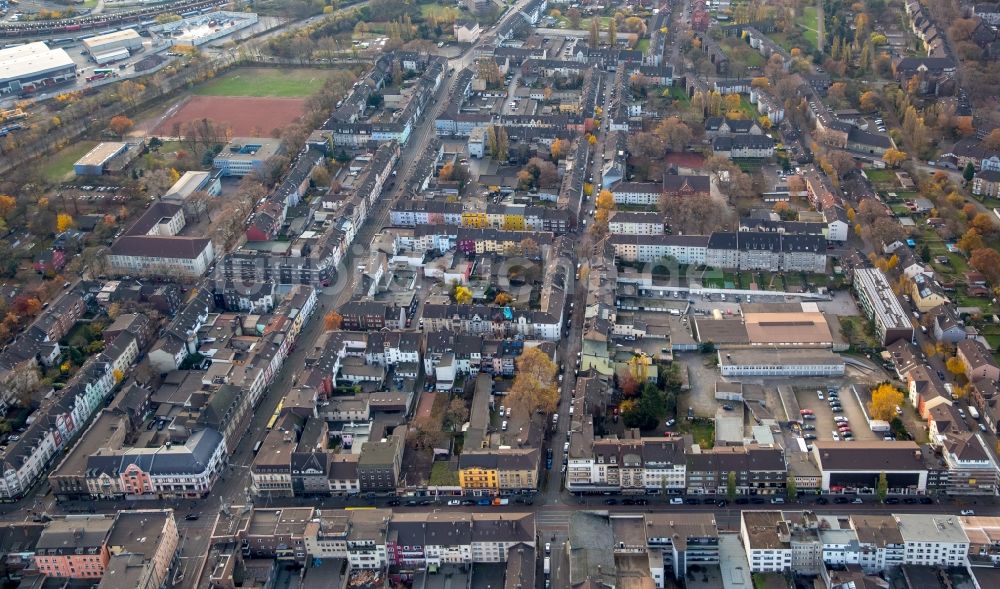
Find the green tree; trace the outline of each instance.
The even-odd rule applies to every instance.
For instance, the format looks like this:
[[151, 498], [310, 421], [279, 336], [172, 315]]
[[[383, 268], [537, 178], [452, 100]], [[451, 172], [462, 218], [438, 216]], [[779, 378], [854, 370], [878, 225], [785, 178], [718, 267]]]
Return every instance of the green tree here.
[[965, 167], [963, 171], [963, 176], [964, 180], [968, 182], [973, 180], [975, 173], [975, 168], [972, 162], [968, 162]]
[[657, 427], [666, 414], [666, 403], [663, 393], [654, 385], [648, 383], [643, 386], [641, 396], [633, 406], [623, 413], [623, 421], [627, 427], [634, 427], [643, 430], [650, 430]]
[[879, 502], [884, 502], [888, 494], [888, 485], [886, 472], [882, 471], [879, 476], [878, 483], [877, 482], [876, 492]]
[[735, 471], [728, 471], [726, 491], [729, 501], [733, 501], [735, 499], [737, 490], [736, 485], [737, 480], [737, 476]]
[[797, 498], [797, 489], [794, 476], [790, 474], [787, 479], [786, 486], [787, 496], [789, 501], [795, 501]]

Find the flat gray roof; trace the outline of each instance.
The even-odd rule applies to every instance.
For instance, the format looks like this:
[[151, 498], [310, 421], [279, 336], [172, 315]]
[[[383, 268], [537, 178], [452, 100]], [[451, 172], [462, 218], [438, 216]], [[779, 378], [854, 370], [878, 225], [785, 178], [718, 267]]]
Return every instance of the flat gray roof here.
[[122, 142], [102, 142], [89, 151], [75, 163], [75, 165], [102, 166], [110, 159], [119, 153], [126, 147], [126, 143]]

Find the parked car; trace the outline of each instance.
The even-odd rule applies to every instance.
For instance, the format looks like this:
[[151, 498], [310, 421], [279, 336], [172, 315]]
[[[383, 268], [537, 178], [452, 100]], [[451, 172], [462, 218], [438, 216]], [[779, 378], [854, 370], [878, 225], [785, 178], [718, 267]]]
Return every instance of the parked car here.
[[850, 502], [853, 504], [863, 504], [864, 502], [864, 500], [860, 497], [856, 497]]
[[840, 496], [834, 498], [834, 503], [839, 504], [846, 504], [850, 503], [850, 499], [846, 497]]
[[929, 505], [934, 503], [933, 499], [929, 497], [922, 497], [919, 499], [919, 503], [925, 505]]
[[975, 514], [974, 510], [970, 509], [964, 509], [959, 512], [963, 516], [974, 516]]
[[885, 499], [884, 503], [887, 504], [898, 504], [901, 502], [900, 498], [896, 497], [889, 497]]
[[818, 497], [816, 500], [816, 504], [821, 505], [825, 505], [829, 503], [828, 499], [824, 497]]
[[459, 506], [461, 503], [461, 501], [456, 499], [452, 499], [454, 500], [449, 500], [447, 503], [448, 506]]

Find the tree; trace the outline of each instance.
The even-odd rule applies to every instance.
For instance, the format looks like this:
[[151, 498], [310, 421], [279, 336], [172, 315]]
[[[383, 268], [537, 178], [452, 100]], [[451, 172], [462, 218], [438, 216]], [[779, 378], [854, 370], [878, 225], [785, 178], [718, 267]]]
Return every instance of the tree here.
[[531, 347], [525, 349], [517, 359], [516, 364], [517, 372], [508, 397], [508, 402], [513, 406], [521, 407], [527, 414], [533, 415], [537, 410], [549, 415], [556, 410], [559, 398], [559, 392], [556, 384], [557, 366], [542, 350], [536, 347]]
[[987, 236], [991, 234], [995, 230], [996, 226], [994, 223], [992, 216], [986, 213], [979, 213], [970, 221], [969, 226], [977, 231], [980, 235]]
[[557, 161], [565, 155], [569, 147], [569, 142], [562, 139], [557, 139], [550, 145], [550, 153], [553, 161]]
[[467, 287], [460, 285], [456, 285], [453, 292], [453, 297], [456, 303], [465, 305], [471, 303], [473, 299], [472, 291]]
[[325, 165], [321, 165], [312, 170], [311, 179], [314, 185], [321, 188], [330, 188], [332, 180], [328, 169]]
[[454, 164], [451, 162], [447, 162], [441, 169], [438, 177], [440, 181], [445, 182], [451, 181], [453, 176], [454, 170]]
[[948, 372], [956, 376], [964, 375], [966, 370], [966, 366], [963, 360], [956, 356], [954, 356], [947, 359], [945, 365]]
[[114, 133], [120, 137], [124, 137], [126, 133], [132, 129], [135, 123], [131, 119], [124, 115], [118, 115], [113, 117], [112, 117], [109, 123], [109, 129]]
[[633, 409], [622, 414], [623, 420], [626, 427], [634, 427], [643, 430], [652, 430], [658, 426], [666, 413], [666, 403], [663, 393], [654, 384], [646, 383], [642, 388], [641, 394]]
[[124, 374], [121, 370], [117, 368], [113, 370], [113, 378], [115, 383], [119, 383], [123, 380]]
[[667, 146], [674, 151], [681, 151], [686, 147], [693, 137], [693, 133], [686, 123], [677, 117], [670, 117], [663, 120], [656, 129], [655, 133], [663, 142]]
[[639, 381], [630, 373], [626, 373], [619, 381], [619, 387], [624, 397], [628, 398], [635, 397], [639, 390]]
[[904, 395], [892, 385], [888, 383], [884, 383], [872, 390], [872, 400], [868, 403], [869, 412], [874, 419], [889, 421], [895, 416], [895, 408], [903, 403]]
[[64, 232], [73, 227], [74, 221], [71, 215], [64, 213], [58, 213], [56, 221], [56, 232], [60, 233]]
[[580, 28], [582, 16], [581, 11], [575, 7], [571, 7], [566, 13], [566, 17], [569, 23], [570, 29], [577, 30]]
[[876, 493], [879, 502], [884, 502], [888, 494], [888, 484], [886, 472], [882, 471], [879, 476], [876, 489]]
[[794, 475], [790, 474], [787, 478], [786, 485], [786, 489], [787, 497], [789, 501], [795, 501], [797, 498], [797, 488]]
[[495, 296], [494, 300], [494, 304], [501, 306], [507, 306], [513, 301], [513, 297], [509, 294], [505, 292], [500, 292]]
[[599, 209], [610, 210], [614, 208], [615, 204], [613, 193], [609, 190], [603, 188], [598, 195], [595, 201], [595, 207]]
[[908, 155], [903, 151], [893, 148], [889, 148], [883, 155], [883, 160], [890, 168], [896, 168], [907, 159]]
[[450, 426], [452, 430], [456, 430], [461, 427], [464, 422], [468, 420], [469, 414], [469, 409], [465, 401], [459, 397], [455, 397], [450, 402], [444, 416], [444, 422]]
[[973, 251], [969, 261], [970, 265], [978, 271], [984, 274], [993, 285], [1000, 285], [1000, 254], [990, 248], [982, 247]]
[[590, 19], [589, 35], [589, 39], [590, 47], [595, 48], [599, 47], [600, 43], [600, 38], [599, 21], [595, 16]]
[[972, 181], [975, 175], [975, 167], [971, 161], [966, 163], [966, 165], [963, 171], [963, 179], [967, 182]]
[[343, 316], [333, 309], [324, 315], [324, 326], [327, 331], [339, 330], [341, 328], [343, 321]]
[[876, 93], [872, 91], [866, 91], [859, 97], [859, 103], [861, 110], [868, 112], [872, 112], [877, 109], [880, 103], [880, 99]]
[[729, 471], [727, 477], [726, 490], [727, 496], [730, 502], [735, 500], [737, 492], [737, 476], [735, 471]]
[[14, 210], [16, 206], [16, 200], [14, 197], [7, 195], [0, 195], [0, 217], [7, 218]]
[[1000, 128], [998, 128], [993, 130], [985, 137], [981, 143], [982, 147], [989, 150], [995, 150], [1000, 149]]
[[970, 228], [960, 237], [956, 244], [956, 247], [967, 254], [969, 254], [984, 247], [984, 245], [981, 235], [974, 229]]

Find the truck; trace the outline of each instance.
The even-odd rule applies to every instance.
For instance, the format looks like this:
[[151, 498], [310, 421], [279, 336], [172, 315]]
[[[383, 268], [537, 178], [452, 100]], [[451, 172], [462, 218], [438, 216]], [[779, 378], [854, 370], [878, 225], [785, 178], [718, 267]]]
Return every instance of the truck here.
[[494, 506], [505, 506], [509, 504], [509, 499], [505, 498], [500, 498], [498, 497], [493, 499], [492, 504]]
[[551, 560], [549, 556], [545, 556], [547, 557], [544, 557], [543, 566], [543, 571], [545, 575], [549, 575], [551, 571]]
[[980, 418], [980, 414], [976, 408], [970, 405], [968, 408], [970, 416], [974, 419], [977, 420]]
[[870, 427], [873, 433], [887, 433], [891, 431], [891, 425], [887, 422], [883, 420], [871, 420]]

